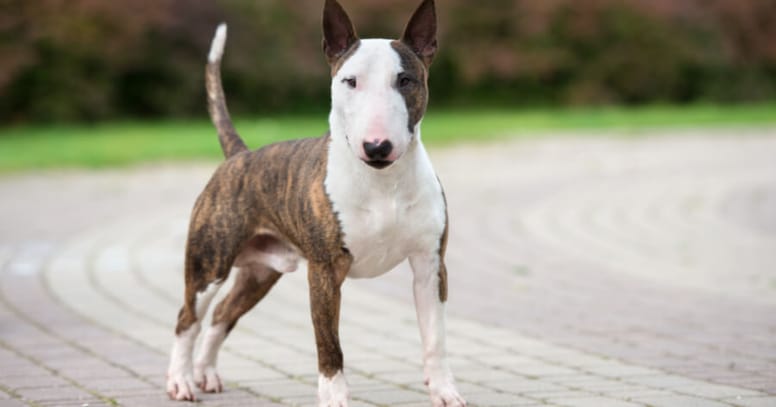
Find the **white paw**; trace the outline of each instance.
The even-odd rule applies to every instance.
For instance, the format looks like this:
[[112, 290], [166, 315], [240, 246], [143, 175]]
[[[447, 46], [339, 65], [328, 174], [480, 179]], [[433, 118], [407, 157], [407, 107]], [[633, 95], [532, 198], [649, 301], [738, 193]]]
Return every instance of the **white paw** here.
[[203, 391], [207, 393], [219, 393], [223, 391], [223, 385], [215, 367], [216, 366], [211, 366], [201, 367], [199, 366], [194, 369], [194, 380], [197, 386]]
[[429, 389], [431, 401], [433, 407], [465, 407], [467, 404], [465, 400], [461, 397], [456, 388], [451, 374], [438, 375], [436, 379], [427, 380], [427, 384]]
[[194, 382], [191, 374], [168, 374], [167, 379], [167, 393], [171, 399], [181, 401], [195, 401], [196, 399], [194, 393]]
[[349, 395], [347, 383], [343, 374], [341, 370], [332, 377], [328, 378], [323, 375], [319, 375], [318, 392], [318, 407], [347, 407]]

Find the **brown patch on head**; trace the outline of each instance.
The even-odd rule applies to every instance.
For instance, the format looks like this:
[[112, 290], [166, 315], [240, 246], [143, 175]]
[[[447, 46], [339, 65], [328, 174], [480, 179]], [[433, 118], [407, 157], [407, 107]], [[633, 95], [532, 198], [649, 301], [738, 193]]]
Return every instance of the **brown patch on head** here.
[[330, 61], [331, 71], [331, 76], [334, 77], [347, 60], [357, 51], [360, 46], [360, 39], [353, 44], [350, 48], [334, 60]]
[[400, 41], [394, 41], [390, 44], [394, 50], [399, 55], [403, 72], [399, 74], [396, 84], [397, 89], [404, 99], [407, 108], [408, 116], [408, 128], [410, 133], [414, 133], [414, 128], [423, 116], [426, 110], [428, 98], [428, 90], [427, 81], [428, 71], [422, 60], [406, 45]]

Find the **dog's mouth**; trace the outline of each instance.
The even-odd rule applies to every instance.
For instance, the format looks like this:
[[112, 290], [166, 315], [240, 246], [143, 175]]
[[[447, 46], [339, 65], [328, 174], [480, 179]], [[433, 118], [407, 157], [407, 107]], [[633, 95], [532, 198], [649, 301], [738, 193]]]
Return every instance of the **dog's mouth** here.
[[393, 163], [393, 161], [383, 160], [364, 160], [365, 163], [370, 166], [376, 169], [383, 169], [389, 166]]

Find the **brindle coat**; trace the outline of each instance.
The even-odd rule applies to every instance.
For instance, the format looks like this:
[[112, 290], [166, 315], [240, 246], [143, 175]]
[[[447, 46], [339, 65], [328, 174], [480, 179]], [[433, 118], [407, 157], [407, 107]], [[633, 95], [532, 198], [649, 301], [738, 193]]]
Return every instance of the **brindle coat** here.
[[[196, 322], [196, 293], [204, 291], [209, 283], [226, 280], [238, 254], [251, 244], [253, 250], [261, 251], [273, 245], [280, 245], [287, 250], [299, 250], [308, 261], [311, 303], [316, 333], [321, 336], [318, 345], [323, 371], [332, 374], [342, 365], [342, 356], [334, 334], [327, 333], [326, 325], [336, 328], [339, 311], [339, 288], [349, 269], [351, 255], [343, 246], [340, 226], [324, 189], [324, 182], [329, 135], [320, 138], [297, 140], [274, 144], [255, 151], [243, 151], [231, 157], [219, 167], [196, 202], [191, 218], [185, 259], [186, 300], [178, 321], [176, 333], [180, 333]], [[240, 316], [254, 306], [280, 277], [280, 273], [271, 269], [271, 278], [259, 282], [249, 273], [242, 273], [233, 290], [216, 309], [214, 323], [225, 322], [232, 328]]]

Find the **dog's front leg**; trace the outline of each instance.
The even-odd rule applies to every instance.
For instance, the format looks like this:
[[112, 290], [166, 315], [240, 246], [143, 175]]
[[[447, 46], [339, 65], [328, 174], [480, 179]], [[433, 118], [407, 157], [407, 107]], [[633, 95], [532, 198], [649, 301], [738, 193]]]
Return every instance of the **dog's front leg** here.
[[310, 303], [317, 347], [319, 373], [318, 392], [318, 407], [347, 407], [349, 397], [347, 384], [343, 372], [343, 354], [340, 346], [338, 332], [339, 313], [341, 300], [340, 287], [348, 271], [349, 261], [347, 265], [324, 265], [310, 263], [308, 267], [308, 275], [310, 294]]
[[455, 386], [454, 379], [446, 359], [444, 302], [447, 296], [447, 283], [446, 270], [442, 253], [434, 252], [410, 257], [410, 263], [412, 267], [414, 276], [413, 286], [416, 309], [423, 345], [423, 356], [425, 380], [429, 389], [432, 405], [436, 407], [454, 407], [465, 406], [466, 402], [459, 394]]

